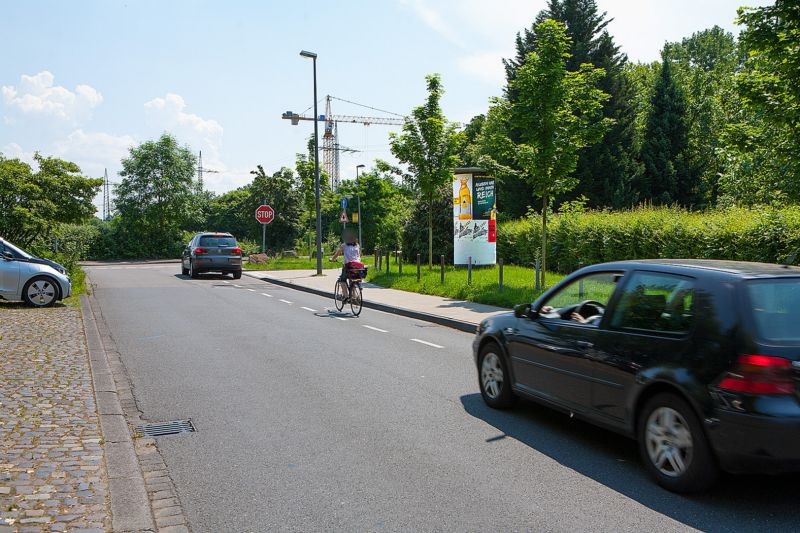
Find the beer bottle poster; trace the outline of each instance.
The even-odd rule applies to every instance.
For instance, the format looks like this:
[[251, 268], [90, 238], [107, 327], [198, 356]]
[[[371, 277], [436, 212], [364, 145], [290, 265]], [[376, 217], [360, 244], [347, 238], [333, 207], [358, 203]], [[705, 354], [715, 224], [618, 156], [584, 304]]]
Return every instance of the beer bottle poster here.
[[471, 256], [473, 265], [487, 265], [496, 263], [496, 212], [495, 181], [494, 177], [488, 176], [478, 169], [456, 169], [453, 181], [454, 262], [457, 265], [467, 265]]

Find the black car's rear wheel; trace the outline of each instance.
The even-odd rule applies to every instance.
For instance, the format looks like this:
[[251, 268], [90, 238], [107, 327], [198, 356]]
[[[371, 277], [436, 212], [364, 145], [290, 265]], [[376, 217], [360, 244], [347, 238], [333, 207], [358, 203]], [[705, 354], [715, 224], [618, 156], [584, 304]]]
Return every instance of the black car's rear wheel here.
[[231, 274], [233, 275], [233, 279], [240, 279], [242, 276], [242, 271], [235, 271]]
[[480, 392], [486, 404], [493, 408], [504, 409], [511, 407], [515, 402], [516, 398], [511, 390], [510, 375], [498, 345], [491, 341], [481, 349], [478, 359], [478, 373]]
[[183, 260], [181, 263], [181, 271], [182, 275], [188, 275], [189, 273], [189, 269], [185, 268], [183, 265]]
[[662, 393], [654, 396], [648, 400], [640, 414], [637, 426], [639, 448], [641, 456], [649, 472], [662, 487], [675, 492], [696, 492], [710, 487], [714, 482], [718, 474], [718, 468], [699, 420], [690, 406], [685, 400], [672, 393]]

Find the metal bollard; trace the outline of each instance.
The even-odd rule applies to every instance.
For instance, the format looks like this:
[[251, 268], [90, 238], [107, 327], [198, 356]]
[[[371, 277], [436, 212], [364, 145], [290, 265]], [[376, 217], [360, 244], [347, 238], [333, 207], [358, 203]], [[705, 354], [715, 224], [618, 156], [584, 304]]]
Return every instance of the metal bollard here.
[[472, 258], [470, 255], [468, 258], [468, 278], [467, 282], [469, 286], [470, 285], [472, 280]]
[[417, 256], [416, 267], [417, 265], [417, 282], [420, 282], [421, 276], [421, 254], [418, 253]]
[[501, 290], [502, 292], [503, 286], [503, 258], [499, 259], [499, 290]]
[[386, 252], [386, 273], [388, 274], [390, 271], [390, 256], [391, 252], [392, 251], [388, 250]]
[[444, 283], [445, 275], [444, 269], [445, 267], [445, 259], [444, 255], [440, 255], [440, 271], [441, 281], [442, 285]]
[[401, 276], [402, 274], [402, 266], [403, 262], [402, 251], [398, 250], [397, 256], [398, 266], [398, 272]]
[[535, 289], [536, 291], [540, 291], [540, 262], [538, 256], [535, 260]]

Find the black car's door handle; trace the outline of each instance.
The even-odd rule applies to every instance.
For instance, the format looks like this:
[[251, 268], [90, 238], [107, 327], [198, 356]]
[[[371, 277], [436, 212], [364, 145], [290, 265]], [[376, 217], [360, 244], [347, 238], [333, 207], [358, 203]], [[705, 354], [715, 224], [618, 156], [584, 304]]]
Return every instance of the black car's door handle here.
[[576, 344], [580, 347], [585, 349], [589, 349], [594, 347], [594, 343], [587, 341], [577, 341]]

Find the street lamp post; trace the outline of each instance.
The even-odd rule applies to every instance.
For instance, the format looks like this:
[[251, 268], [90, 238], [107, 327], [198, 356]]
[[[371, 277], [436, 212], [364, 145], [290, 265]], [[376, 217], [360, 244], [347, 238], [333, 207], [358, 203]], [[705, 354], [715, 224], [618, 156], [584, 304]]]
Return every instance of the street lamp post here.
[[321, 232], [322, 228], [321, 219], [320, 192], [320, 176], [318, 152], [318, 126], [319, 114], [318, 116], [316, 62], [317, 54], [312, 52], [301, 50], [300, 56], [313, 59], [313, 65], [314, 119], [314, 154], [315, 176], [315, 198], [316, 220], [316, 257], [317, 275], [322, 275], [322, 251]]
[[[358, 226], [359, 246], [363, 248], [362, 233], [362, 219], [360, 201], [360, 190], [357, 197], [358, 205]], [[359, 170], [365, 168], [366, 165], [360, 164], [356, 166], [356, 176], [357, 188], [359, 183]]]

